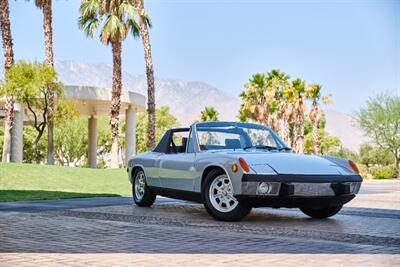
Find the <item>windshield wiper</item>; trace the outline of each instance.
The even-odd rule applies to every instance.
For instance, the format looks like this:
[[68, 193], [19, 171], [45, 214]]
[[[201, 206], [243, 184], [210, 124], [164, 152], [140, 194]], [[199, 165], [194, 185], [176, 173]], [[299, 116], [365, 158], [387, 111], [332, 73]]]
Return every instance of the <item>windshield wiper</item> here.
[[291, 151], [293, 150], [289, 147], [283, 147], [279, 148], [279, 151]]
[[275, 147], [266, 145], [255, 145], [257, 146], [250, 145], [252, 146], [247, 146], [243, 148], [243, 150], [250, 149], [250, 148], [261, 149], [273, 150], [277, 150], [279, 148]]

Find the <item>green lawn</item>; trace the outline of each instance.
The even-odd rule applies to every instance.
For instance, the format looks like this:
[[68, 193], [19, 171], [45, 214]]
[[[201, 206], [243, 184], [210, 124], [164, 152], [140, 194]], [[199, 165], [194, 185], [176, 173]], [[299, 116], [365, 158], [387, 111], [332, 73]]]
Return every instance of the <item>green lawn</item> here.
[[0, 202], [9, 201], [35, 200], [44, 199], [55, 199], [85, 197], [106, 196], [129, 196], [131, 193], [131, 187], [127, 177], [126, 169], [99, 169], [77, 168], [28, 164], [0, 163]]

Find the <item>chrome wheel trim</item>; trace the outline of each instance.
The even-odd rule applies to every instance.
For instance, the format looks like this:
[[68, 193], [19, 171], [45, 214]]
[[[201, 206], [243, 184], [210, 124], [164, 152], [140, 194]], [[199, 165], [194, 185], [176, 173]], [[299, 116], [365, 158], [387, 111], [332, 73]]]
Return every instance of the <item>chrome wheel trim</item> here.
[[213, 207], [220, 212], [227, 213], [233, 210], [237, 207], [238, 203], [237, 199], [233, 195], [233, 188], [231, 183], [227, 175], [223, 174], [224, 175], [217, 176], [213, 181], [210, 186], [209, 191], [209, 199]]
[[144, 171], [140, 171], [136, 174], [135, 178], [134, 185], [135, 196], [138, 201], [142, 200], [143, 197], [145, 192], [145, 176], [143, 172]]

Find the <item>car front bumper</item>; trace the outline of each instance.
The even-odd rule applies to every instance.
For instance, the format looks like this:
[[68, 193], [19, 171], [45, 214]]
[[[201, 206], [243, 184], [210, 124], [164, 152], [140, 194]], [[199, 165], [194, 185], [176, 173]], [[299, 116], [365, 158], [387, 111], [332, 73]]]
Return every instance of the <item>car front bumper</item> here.
[[362, 180], [361, 176], [357, 175], [295, 175], [291, 174], [287, 175], [268, 175], [244, 174], [242, 178], [242, 183], [241, 194], [235, 196], [239, 201], [248, 203], [255, 207], [324, 207], [343, 205], [353, 199], [359, 191]]

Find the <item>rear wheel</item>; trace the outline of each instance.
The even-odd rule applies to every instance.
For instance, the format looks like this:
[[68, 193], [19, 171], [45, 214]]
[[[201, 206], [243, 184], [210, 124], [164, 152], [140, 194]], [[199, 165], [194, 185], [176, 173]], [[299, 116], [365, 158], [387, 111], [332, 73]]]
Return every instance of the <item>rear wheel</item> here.
[[332, 206], [334, 207], [329, 207], [316, 209], [310, 208], [300, 208], [301, 211], [305, 214], [313, 218], [327, 218], [332, 216], [336, 214], [341, 210], [342, 206]]
[[239, 221], [245, 217], [251, 210], [251, 207], [239, 202], [233, 195], [233, 188], [228, 176], [221, 170], [213, 170], [206, 176], [202, 192], [204, 205], [208, 213], [213, 217], [218, 220], [225, 221]]
[[139, 206], [143, 206], [146, 207], [151, 206], [154, 202], [156, 198], [156, 194], [150, 191], [148, 187], [146, 182], [146, 178], [143, 170], [140, 169], [135, 172], [134, 177], [132, 183], [132, 189], [133, 199], [135, 203]]

